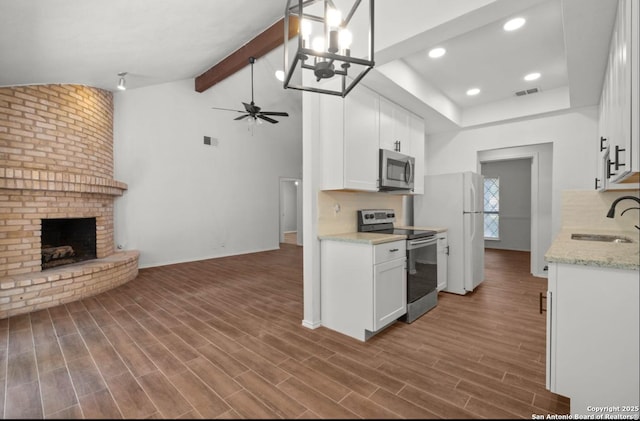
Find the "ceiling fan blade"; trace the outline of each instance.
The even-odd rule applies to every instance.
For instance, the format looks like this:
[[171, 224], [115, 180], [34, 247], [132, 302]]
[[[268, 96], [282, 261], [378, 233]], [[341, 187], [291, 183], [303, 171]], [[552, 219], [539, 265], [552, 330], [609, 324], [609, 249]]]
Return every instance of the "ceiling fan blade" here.
[[211, 107], [212, 109], [221, 110], [236, 112], [238, 112], [243, 113], [247, 111], [236, 110], [234, 109], [221, 108], [217, 107]]
[[257, 117], [262, 119], [271, 123], [278, 123], [278, 121], [265, 116], [261, 114], [257, 114]]
[[243, 103], [243, 104], [246, 110], [246, 112], [254, 114], [260, 111], [260, 107], [256, 106], [254, 103], [248, 104], [244, 102]]
[[277, 112], [265, 111], [261, 111], [260, 114], [265, 115], [282, 116], [289, 116], [287, 112]]
[[261, 108], [254, 103], [253, 90], [253, 65], [255, 61], [255, 57], [250, 57], [249, 61], [251, 65], [251, 85], [252, 95], [250, 103], [242, 102], [243, 106], [244, 104], [245, 111], [234, 110], [230, 109], [213, 107], [211, 108], [236, 112], [247, 113], [234, 119], [235, 120], [241, 120], [246, 118], [251, 117], [255, 119], [259, 118], [260, 119], [269, 122], [273, 124], [278, 123], [278, 121], [269, 117], [265, 117], [268, 115], [277, 116], [284, 116], [288, 118], [289, 114], [285, 112], [278, 112], [270, 111], [260, 112]]

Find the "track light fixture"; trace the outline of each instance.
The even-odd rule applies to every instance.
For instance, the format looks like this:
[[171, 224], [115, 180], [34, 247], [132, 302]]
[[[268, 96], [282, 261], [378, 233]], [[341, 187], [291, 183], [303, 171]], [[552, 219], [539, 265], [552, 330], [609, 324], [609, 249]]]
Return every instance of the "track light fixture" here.
[[[284, 65], [286, 69], [284, 88], [296, 89], [345, 97], [353, 88], [374, 66], [374, 0], [347, 0], [339, 2], [334, 0], [288, 0], [285, 12], [284, 27]], [[290, 58], [288, 43], [289, 24], [298, 25], [297, 48]], [[291, 78], [298, 71], [301, 76], [293, 80], [302, 80], [300, 84], [294, 83]], [[338, 9], [337, 5], [342, 6], [343, 10]]]
[[119, 78], [120, 76], [119, 81], [117, 87], [120, 90], [126, 90], [126, 84], [125, 77], [127, 73], [128, 72], [122, 72], [118, 73]]

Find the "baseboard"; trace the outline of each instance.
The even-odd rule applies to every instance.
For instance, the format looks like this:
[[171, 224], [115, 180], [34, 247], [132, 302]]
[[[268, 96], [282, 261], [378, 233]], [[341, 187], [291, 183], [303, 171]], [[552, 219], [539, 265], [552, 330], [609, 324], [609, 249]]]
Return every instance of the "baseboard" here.
[[302, 325], [307, 328], [311, 329], [315, 329], [320, 327], [322, 325], [320, 321], [313, 322], [305, 320], [302, 320]]

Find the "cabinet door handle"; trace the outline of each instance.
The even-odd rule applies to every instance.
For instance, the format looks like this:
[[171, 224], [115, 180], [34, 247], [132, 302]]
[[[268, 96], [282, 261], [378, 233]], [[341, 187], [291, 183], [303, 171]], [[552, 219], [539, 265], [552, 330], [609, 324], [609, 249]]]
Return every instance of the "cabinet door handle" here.
[[450, 246], [447, 246], [446, 249], [446, 255], [449, 255], [450, 253]]
[[396, 252], [400, 250], [396, 248], [388, 250], [391, 252]]
[[542, 294], [544, 293], [540, 292], [539, 295], [539, 313], [541, 314], [548, 309], [544, 308], [543, 307], [543, 299], [544, 299], [548, 298]]
[[625, 164], [620, 162], [619, 152], [623, 152], [627, 149], [621, 148], [617, 145], [615, 147], [615, 169], [616, 171], [621, 167], [625, 166]]
[[607, 140], [607, 138], [601, 136], [600, 139], [600, 150], [601, 152], [605, 150], [604, 144]]
[[596, 191], [599, 187], [598, 183], [600, 179], [596, 177], [595, 180], [595, 189]]
[[611, 171], [611, 167], [616, 164], [615, 163], [609, 159], [607, 159], [607, 179], [611, 178], [611, 176], [615, 175], [615, 173]]

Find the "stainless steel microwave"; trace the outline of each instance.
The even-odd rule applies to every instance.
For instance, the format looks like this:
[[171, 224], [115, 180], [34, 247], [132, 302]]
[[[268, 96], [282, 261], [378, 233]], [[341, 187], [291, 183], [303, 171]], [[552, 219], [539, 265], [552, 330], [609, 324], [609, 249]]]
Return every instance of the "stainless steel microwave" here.
[[380, 149], [379, 154], [379, 190], [383, 191], [388, 190], [403, 190], [412, 191], [414, 187], [414, 178], [415, 158], [398, 152], [385, 149]]

